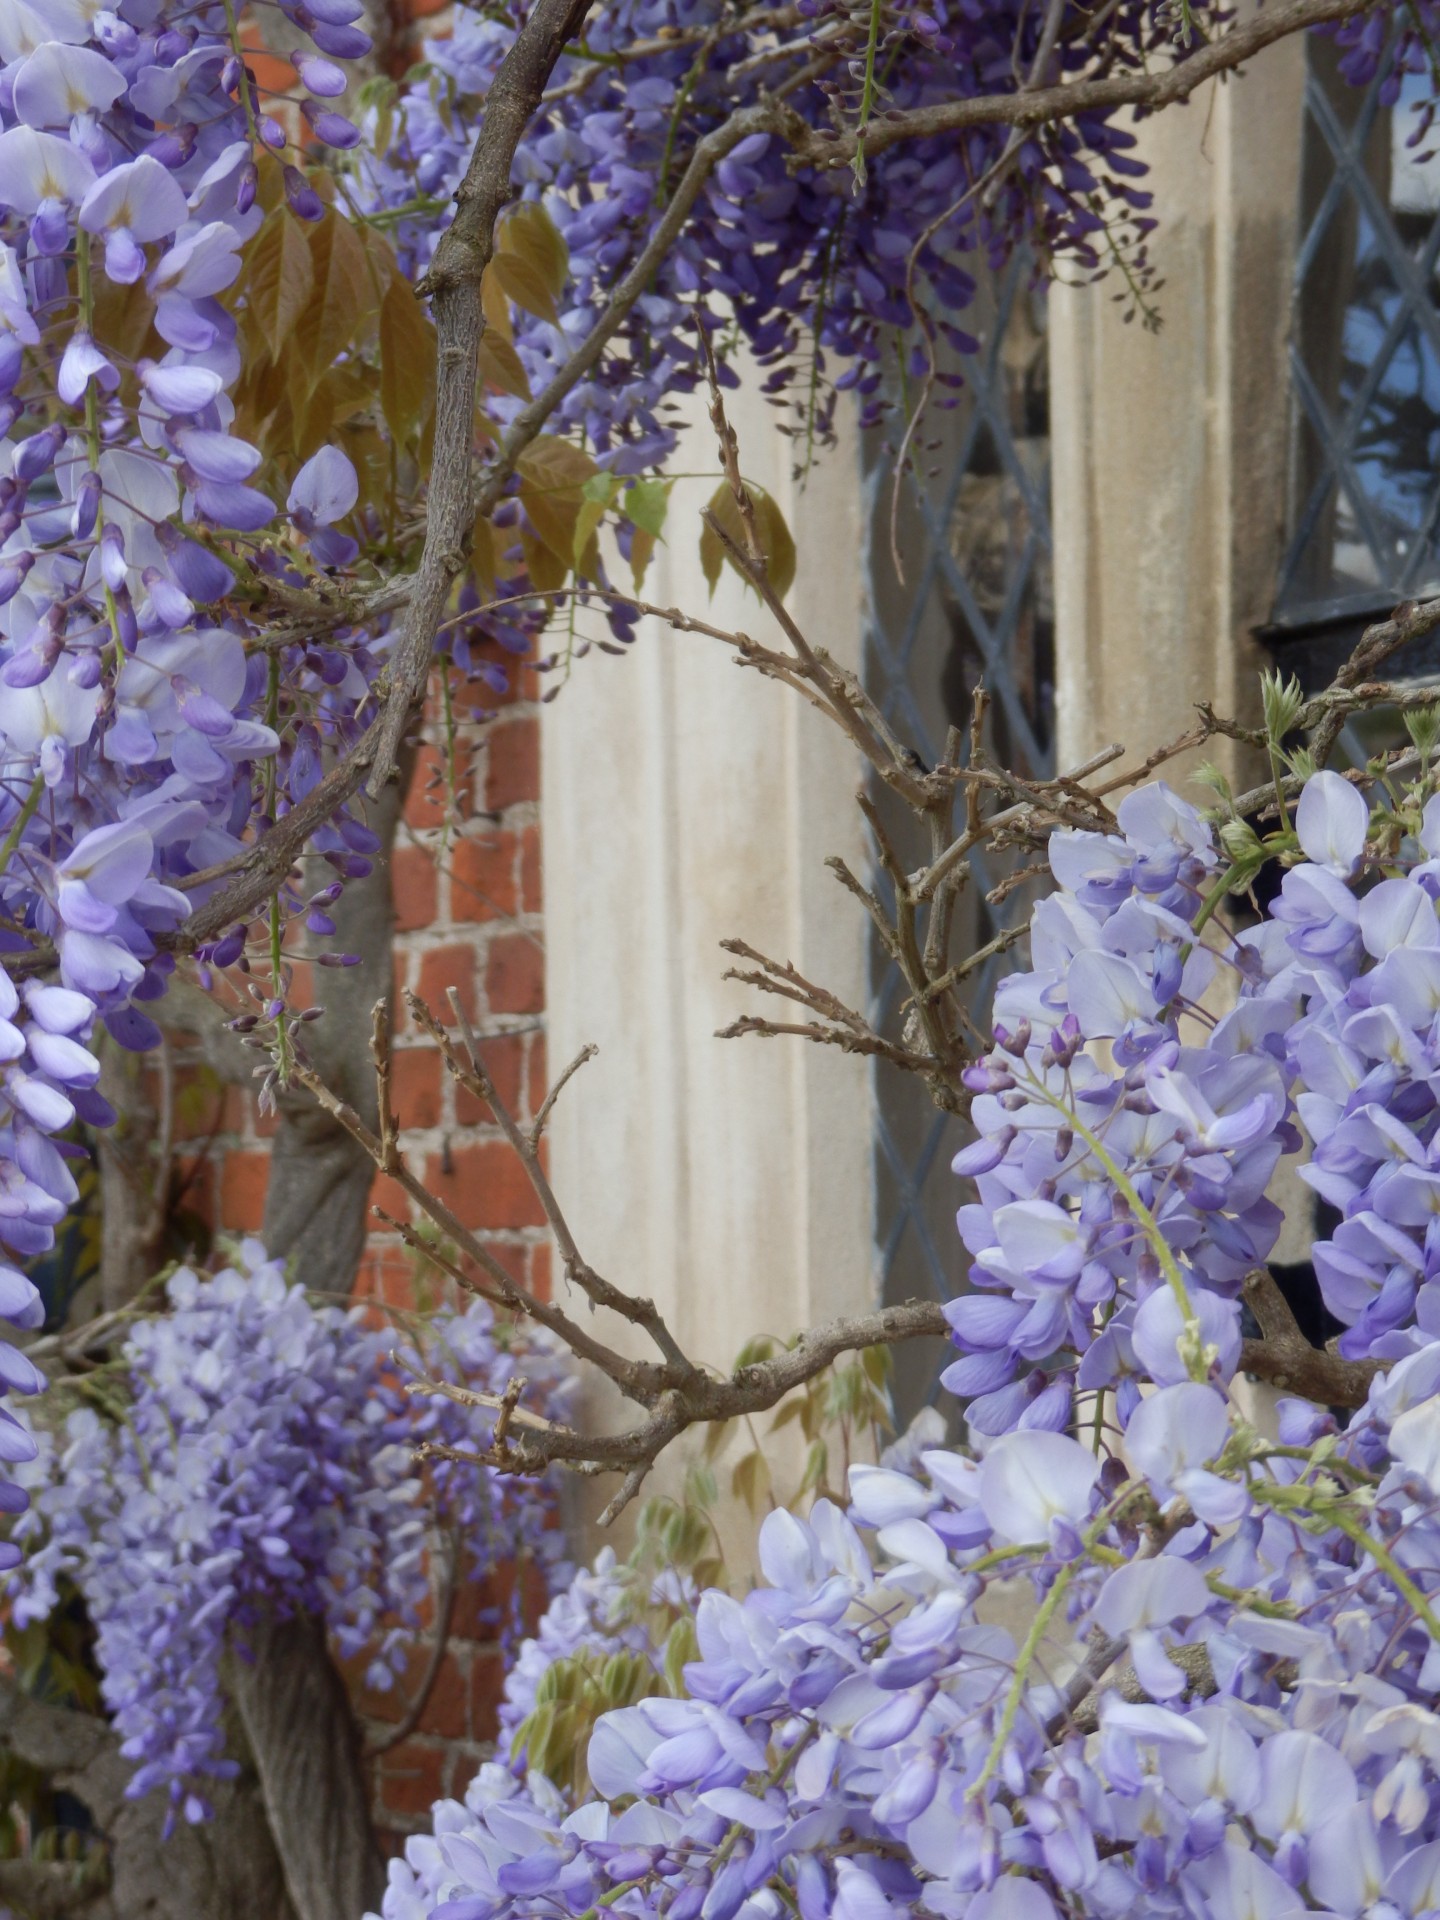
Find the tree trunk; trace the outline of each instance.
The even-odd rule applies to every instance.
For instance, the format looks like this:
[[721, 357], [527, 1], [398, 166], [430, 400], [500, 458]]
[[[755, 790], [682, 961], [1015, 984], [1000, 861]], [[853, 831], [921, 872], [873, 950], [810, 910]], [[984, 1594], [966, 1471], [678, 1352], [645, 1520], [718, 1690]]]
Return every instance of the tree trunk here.
[[[133, 1773], [112, 1730], [96, 1715], [37, 1702], [9, 1681], [0, 1680], [0, 1739], [21, 1758], [85, 1803], [106, 1843], [108, 1872], [66, 1862], [0, 1861], [0, 1901], [11, 1902], [41, 1920], [64, 1914], [91, 1920], [296, 1920], [253, 1775], [216, 1785], [214, 1819], [198, 1827], [181, 1823], [168, 1840], [161, 1837], [167, 1807], [162, 1795], [128, 1800], [125, 1792]], [[359, 1905], [346, 1920], [359, 1920]]]
[[360, 1737], [344, 1685], [329, 1656], [323, 1628], [315, 1620], [300, 1618], [262, 1628], [250, 1636], [249, 1659], [235, 1658], [230, 1671], [231, 1690], [252, 1752], [256, 1755], [269, 1824], [282, 1861], [286, 1885], [299, 1920], [356, 1920], [380, 1903], [384, 1886], [383, 1865], [372, 1829]]
[[[317, 1622], [299, 1620], [269, 1627], [256, 1637], [253, 1666], [235, 1662], [233, 1691], [255, 1761], [290, 1896], [300, 1920], [356, 1920], [383, 1897], [384, 1867], [369, 1815], [368, 1781], [353, 1713]], [[280, 1126], [271, 1157], [263, 1236], [271, 1255], [288, 1259], [296, 1280], [313, 1291], [349, 1298], [366, 1239], [373, 1166], [340, 1127], [303, 1095], [282, 1097]], [[374, 1125], [377, 1099], [369, 1047], [373, 1004], [392, 993], [390, 858], [409, 767], [372, 810], [371, 823], [383, 841], [369, 877], [348, 885], [335, 910], [336, 934], [326, 947], [359, 956], [356, 967], [316, 970], [317, 995], [323, 994], [324, 1017], [304, 1030], [307, 1049], [318, 1072]]]

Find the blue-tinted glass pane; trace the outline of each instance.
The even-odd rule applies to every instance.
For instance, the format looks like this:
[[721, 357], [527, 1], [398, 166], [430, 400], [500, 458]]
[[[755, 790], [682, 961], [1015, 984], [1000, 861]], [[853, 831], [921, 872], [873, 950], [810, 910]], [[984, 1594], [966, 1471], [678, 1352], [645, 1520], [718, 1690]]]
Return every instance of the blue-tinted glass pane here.
[[1383, 73], [1366, 93], [1358, 92], [1339, 78], [1333, 44], [1312, 40], [1306, 96], [1301, 222], [1295, 324], [1291, 347], [1295, 419], [1290, 498], [1291, 539], [1282, 572], [1276, 613], [1290, 625], [1370, 606], [1440, 585], [1440, 325], [1436, 265], [1440, 244], [1440, 169], [1412, 151], [1413, 107], [1429, 85], [1423, 75], [1408, 75], [1393, 109], [1380, 103]]

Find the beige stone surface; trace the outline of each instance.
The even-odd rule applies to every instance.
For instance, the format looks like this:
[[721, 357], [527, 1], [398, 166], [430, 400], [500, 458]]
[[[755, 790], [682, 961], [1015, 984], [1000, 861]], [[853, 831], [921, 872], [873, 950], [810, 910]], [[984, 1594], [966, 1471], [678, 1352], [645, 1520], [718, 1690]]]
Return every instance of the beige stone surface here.
[[[647, 619], [625, 660], [593, 655], [579, 663], [544, 717], [542, 822], [545, 870], [549, 1055], [553, 1071], [589, 1040], [601, 1050], [560, 1102], [551, 1141], [555, 1182], [588, 1259], [617, 1284], [655, 1298], [690, 1356], [727, 1370], [748, 1334], [789, 1335], [815, 1320], [872, 1304], [871, 1080], [864, 1062], [793, 1039], [717, 1039], [716, 1030], [746, 1011], [776, 1013], [786, 1004], [725, 981], [721, 939], [736, 935], [864, 1005], [867, 938], [858, 910], [823, 867], [832, 852], [862, 866], [855, 755], [831, 724], [787, 690], [735, 665], [724, 645]], [[730, 398], [746, 474], [780, 501], [799, 545], [799, 574], [787, 602], [812, 639], [849, 664], [859, 663], [862, 531], [857, 448], [847, 434], [798, 487], [789, 474], [793, 443], [776, 432], [773, 412], [749, 389]], [[665, 537], [645, 583], [645, 596], [778, 644], [765, 612], [728, 569], [711, 602], [698, 560], [699, 510], [719, 481], [713, 438], [698, 406], [673, 470], [705, 476], [676, 484]]]
[[[1115, 275], [1095, 287], [1056, 287], [1052, 296], [1052, 406], [1058, 641], [1057, 695], [1061, 765], [1075, 764], [1112, 739], [1144, 751], [1191, 725], [1196, 701], [1213, 700], [1222, 711], [1254, 717], [1261, 653], [1251, 633], [1268, 618], [1284, 533], [1288, 378], [1286, 355], [1298, 206], [1304, 47], [1299, 36], [1268, 49], [1240, 78], [1202, 89], [1189, 106], [1136, 127], [1161, 223], [1152, 247], [1163, 286], [1155, 298], [1164, 323], [1156, 334], [1124, 321]], [[1204, 754], [1237, 773], [1228, 743], [1216, 740]]]

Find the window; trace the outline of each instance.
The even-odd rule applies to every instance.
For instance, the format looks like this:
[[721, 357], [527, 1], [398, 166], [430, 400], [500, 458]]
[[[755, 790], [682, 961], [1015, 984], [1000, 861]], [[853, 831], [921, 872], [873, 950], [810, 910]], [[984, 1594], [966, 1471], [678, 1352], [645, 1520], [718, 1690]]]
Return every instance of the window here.
[[[981, 355], [956, 365], [966, 381], [953, 408], [932, 406], [918, 431], [916, 455], [893, 517], [900, 564], [892, 550], [893, 421], [885, 444], [876, 433], [866, 453], [869, 603], [866, 622], [865, 683], [892, 725], [928, 765], [940, 757], [949, 725], [968, 726], [973, 691], [982, 680], [991, 697], [987, 748], [997, 759], [1025, 773], [1052, 770], [1053, 606], [1049, 512], [1049, 406], [1044, 302], [1026, 262], [1018, 261], [985, 290], [967, 322], [985, 340]], [[883, 1300], [953, 1296], [963, 1279], [963, 1256], [953, 1220], [960, 1195], [948, 1163], [962, 1136], [955, 1122], [934, 1109], [922, 1084], [891, 1066], [876, 1062], [876, 1242]], [[982, 897], [1004, 872], [980, 868], [962, 906], [956, 951], [967, 951], [1030, 910], [1030, 890], [1021, 887], [992, 910]], [[902, 1426], [935, 1392], [949, 1350], [936, 1341], [928, 1353], [914, 1342], [897, 1351], [896, 1399]], [[906, 1011], [902, 978], [877, 944], [872, 950], [872, 1019], [882, 1031], [902, 1030]], [[876, 793], [886, 824], [918, 866], [924, 856], [907, 815]], [[993, 966], [973, 982], [976, 1006], [989, 1005], [997, 969]], [[884, 897], [884, 875], [871, 878]]]
[[[1415, 145], [1415, 105], [1431, 88], [1428, 75], [1404, 74], [1395, 105], [1384, 104], [1388, 64], [1363, 92], [1341, 78], [1334, 43], [1311, 35], [1303, 133], [1302, 185], [1291, 352], [1293, 424], [1287, 543], [1269, 637], [1282, 649], [1303, 641], [1303, 652], [1288, 655], [1307, 684], [1323, 684], [1368, 621], [1403, 599], [1440, 589], [1440, 165]], [[1409, 671], [1427, 670], [1434, 662], [1419, 658], [1404, 663]]]

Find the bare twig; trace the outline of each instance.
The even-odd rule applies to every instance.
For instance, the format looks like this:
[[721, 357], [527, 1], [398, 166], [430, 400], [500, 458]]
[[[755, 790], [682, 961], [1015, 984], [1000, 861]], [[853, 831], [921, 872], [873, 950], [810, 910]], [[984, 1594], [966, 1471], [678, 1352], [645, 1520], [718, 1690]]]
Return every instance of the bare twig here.
[[554, 1236], [566, 1276], [584, 1292], [593, 1306], [611, 1311], [649, 1333], [670, 1368], [684, 1375], [694, 1370], [652, 1302], [626, 1294], [599, 1275], [583, 1257], [542, 1165], [538, 1141], [525, 1131], [509, 1112], [480, 1058], [479, 1047], [454, 989], [447, 996], [466, 1045], [464, 1057], [447, 1031], [415, 993], [406, 993], [407, 1004], [417, 1023], [439, 1047], [448, 1071], [476, 1097], [489, 1105], [504, 1136], [519, 1159]]
[[419, 1727], [441, 1671], [453, 1627], [459, 1584], [458, 1575], [461, 1545], [457, 1531], [450, 1529], [446, 1532], [444, 1549], [440, 1557], [441, 1575], [435, 1605], [435, 1629], [429, 1656], [414, 1697], [400, 1720], [365, 1744], [365, 1758], [373, 1759], [398, 1745]]
[[532, 1145], [538, 1148], [548, 1120], [561, 1093], [574, 1075], [590, 1060], [598, 1054], [599, 1048], [593, 1043], [587, 1043], [569, 1063], [546, 1094], [530, 1130], [530, 1138]]
[[1318, 26], [1345, 19], [1364, 11], [1370, 0], [1284, 0], [1278, 5], [1269, 5], [1170, 67], [1154, 71], [1127, 72], [1046, 87], [949, 100], [872, 119], [864, 129], [816, 129], [777, 117], [769, 129], [789, 141], [795, 171], [812, 165], [826, 171], [849, 166], [860, 151], [869, 159], [894, 146], [915, 140], [951, 136], [974, 127], [1002, 124], [1024, 129], [1130, 106], [1150, 113], [1185, 100], [1207, 81], [1231, 72], [1273, 43]]

